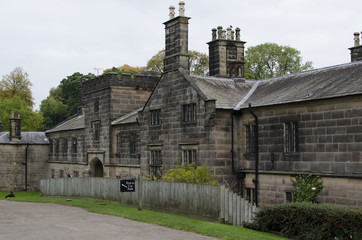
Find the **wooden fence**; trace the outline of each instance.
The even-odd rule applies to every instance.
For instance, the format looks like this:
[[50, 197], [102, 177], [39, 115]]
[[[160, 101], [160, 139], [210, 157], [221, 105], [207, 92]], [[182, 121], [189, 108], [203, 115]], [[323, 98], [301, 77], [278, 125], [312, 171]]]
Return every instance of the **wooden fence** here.
[[87, 198], [103, 199], [120, 202], [122, 204], [134, 206], [138, 206], [139, 202], [138, 200], [142, 198], [142, 206], [149, 209], [157, 209], [171, 212], [191, 215], [205, 217], [235, 225], [240, 226], [243, 221], [250, 222], [257, 209], [250, 203], [228, 189], [224, 186], [201, 185], [195, 184], [177, 183], [153, 181], [142, 181], [141, 185], [136, 180], [136, 192], [120, 192], [120, 179], [100, 178], [61, 178], [59, 179], [51, 179], [41, 180], [40, 184], [41, 194], [47, 196], [57, 196]]

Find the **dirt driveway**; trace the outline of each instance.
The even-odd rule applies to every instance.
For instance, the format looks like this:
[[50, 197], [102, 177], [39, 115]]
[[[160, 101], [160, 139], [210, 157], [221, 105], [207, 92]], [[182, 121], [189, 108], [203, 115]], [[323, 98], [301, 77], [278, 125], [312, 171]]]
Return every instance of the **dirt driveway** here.
[[15, 202], [0, 200], [0, 240], [8, 240], [12, 239], [23, 240], [46, 240], [50, 239], [54, 240], [58, 239], [77, 240], [85, 239], [90, 240], [117, 239], [128, 240], [186, 240], [198, 239], [203, 240], [212, 240], [212, 238], [192, 233], [175, 230], [150, 224], [137, 222], [117, 217], [93, 213], [88, 212], [84, 209], [53, 204]]

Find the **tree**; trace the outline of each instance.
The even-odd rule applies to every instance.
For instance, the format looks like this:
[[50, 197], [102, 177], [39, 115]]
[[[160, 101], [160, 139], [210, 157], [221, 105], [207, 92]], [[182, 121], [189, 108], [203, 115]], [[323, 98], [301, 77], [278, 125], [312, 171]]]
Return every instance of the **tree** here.
[[119, 74], [117, 75], [121, 75], [123, 73], [130, 73], [133, 78], [135, 74], [137, 74], [141, 73], [144, 69], [144, 68], [137, 67], [133, 67], [126, 64], [122, 65], [124, 66], [118, 67], [113, 67], [109, 69], [104, 70], [103, 73], [111, 72], [115, 72]]
[[40, 107], [40, 111], [43, 115], [45, 120], [45, 128], [50, 128], [70, 117], [74, 115], [78, 112], [79, 102], [79, 90], [81, 86], [83, 81], [95, 77], [93, 74], [89, 73], [86, 75], [77, 72], [63, 79], [57, 87], [50, 90], [49, 95], [46, 99], [42, 101]]
[[[208, 55], [204, 53], [201, 53], [197, 51], [189, 51], [190, 58], [189, 61], [190, 71], [192, 74], [205, 76], [208, 75], [209, 69], [209, 62]], [[162, 50], [158, 52], [158, 53], [151, 57], [151, 58], [147, 63], [146, 70], [149, 71], [155, 71], [161, 73], [163, 72], [163, 60], [165, 56], [165, 50]]]
[[254, 79], [256, 80], [270, 78], [311, 69], [313, 69], [312, 62], [308, 61], [303, 64], [302, 62], [302, 58], [299, 51], [291, 47], [287, 46], [280, 46], [274, 43], [266, 43], [251, 47], [248, 48], [245, 53], [245, 75], [247, 79]]
[[60, 101], [58, 101], [52, 97], [50, 95], [48, 98], [43, 100], [41, 103], [40, 108], [40, 112], [43, 114], [44, 118], [44, 130], [50, 128], [63, 121], [67, 119], [68, 115], [67, 111], [68, 107]]
[[32, 83], [30, 82], [28, 73], [24, 71], [21, 67], [17, 67], [12, 71], [11, 70], [10, 74], [3, 76], [2, 81], [0, 81], [0, 86], [1, 98], [13, 98], [14, 96], [18, 96], [26, 102], [28, 106], [32, 108], [34, 104], [31, 89]]
[[3, 131], [9, 131], [9, 120], [11, 116], [12, 111], [17, 115], [19, 112], [21, 120], [21, 131], [37, 131], [42, 129], [43, 117], [41, 113], [32, 111], [32, 109], [28, 107], [28, 103], [19, 96], [13, 96], [15, 97], [2, 99], [0, 102], [0, 119], [3, 123]]

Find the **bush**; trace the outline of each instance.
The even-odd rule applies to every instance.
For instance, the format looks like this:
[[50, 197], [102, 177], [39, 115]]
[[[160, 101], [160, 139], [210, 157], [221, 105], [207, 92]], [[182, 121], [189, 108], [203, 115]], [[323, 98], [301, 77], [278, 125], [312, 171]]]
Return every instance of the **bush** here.
[[194, 164], [190, 164], [188, 165], [183, 165], [178, 168], [173, 169], [169, 169], [162, 173], [162, 174], [161, 178], [157, 179], [148, 177], [146, 175], [146, 179], [173, 182], [180, 182], [189, 183], [202, 184], [217, 185], [218, 181], [212, 179], [211, 175], [214, 171], [210, 169], [208, 169], [207, 165], [198, 166]]
[[294, 199], [297, 202], [309, 202], [314, 203], [316, 202], [318, 193], [323, 189], [323, 181], [322, 181], [320, 176], [310, 174], [308, 175], [298, 175], [294, 176], [295, 180], [291, 179], [293, 187], [295, 188]]
[[263, 207], [257, 212], [253, 222], [243, 226], [256, 230], [268, 232], [278, 232], [292, 238], [307, 240], [313, 240], [336, 239], [340, 240], [349, 239], [362, 239], [362, 210], [352, 208], [322, 204], [302, 203], [290, 203], [292, 204], [287, 204]]

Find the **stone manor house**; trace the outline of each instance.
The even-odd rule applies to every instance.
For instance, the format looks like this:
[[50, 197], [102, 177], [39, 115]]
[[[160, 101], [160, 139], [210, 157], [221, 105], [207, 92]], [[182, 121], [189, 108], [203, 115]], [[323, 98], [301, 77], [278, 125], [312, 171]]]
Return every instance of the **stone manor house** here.
[[[79, 177], [133, 178], [141, 174], [159, 177], [165, 169], [177, 167], [184, 164], [195, 163], [199, 165], [205, 164], [214, 171], [214, 177], [241, 194], [245, 198], [259, 205], [283, 203], [293, 200], [291, 180], [291, 174], [314, 174], [322, 176], [325, 186], [318, 199], [321, 202], [362, 207], [362, 47], [359, 33], [355, 34], [354, 47], [350, 48], [352, 62], [344, 64], [258, 81], [244, 79], [244, 48], [245, 42], [241, 40], [240, 29], [222, 28], [213, 29], [209, 46], [210, 76], [191, 75], [189, 70], [188, 37], [189, 17], [184, 16], [184, 7], [181, 1], [179, 15], [175, 17], [174, 8], [170, 8], [170, 19], [165, 22], [165, 48], [164, 71], [161, 76], [150, 72], [132, 77], [127, 74], [108, 73], [82, 83], [79, 114], [47, 131], [47, 140], [42, 140], [37, 144], [25, 145], [27, 133], [21, 133], [19, 141], [8, 140], [8, 133], [0, 132], [0, 147], [1, 165], [0, 188], [23, 188], [23, 177], [25, 147], [30, 152], [40, 152], [28, 159], [28, 179]], [[13, 166], [9, 161], [19, 168], [10, 184], [3, 184], [10, 179], [3, 177], [3, 172], [9, 172]], [[10, 148], [18, 148], [22, 155], [8, 158], [3, 157]], [[36, 161], [41, 161], [37, 169], [29, 167]], [[31, 188], [39, 187], [33, 180]]]

